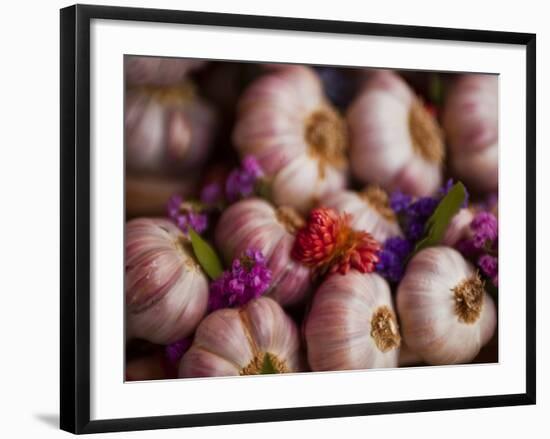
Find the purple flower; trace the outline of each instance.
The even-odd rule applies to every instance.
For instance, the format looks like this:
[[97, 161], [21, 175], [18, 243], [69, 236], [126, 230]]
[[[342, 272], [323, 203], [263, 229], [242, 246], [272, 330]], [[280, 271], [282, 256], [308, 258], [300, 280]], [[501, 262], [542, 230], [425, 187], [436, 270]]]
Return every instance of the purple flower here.
[[406, 207], [401, 215], [401, 220], [403, 229], [407, 238], [414, 242], [422, 238], [425, 232], [425, 225], [427, 221], [433, 213], [439, 202], [437, 199], [429, 197], [422, 197], [411, 203]]
[[491, 245], [498, 237], [498, 222], [495, 216], [488, 212], [480, 212], [475, 216], [470, 225], [473, 233], [472, 241], [475, 248], [480, 249]]
[[221, 201], [222, 195], [222, 190], [221, 185], [217, 182], [213, 182], [203, 187], [201, 191], [200, 198], [202, 202], [206, 204], [213, 205]]
[[391, 194], [390, 199], [390, 206], [394, 211], [396, 213], [400, 213], [405, 211], [412, 201], [412, 197], [399, 191], [396, 191]]
[[243, 159], [242, 164], [242, 169], [248, 174], [255, 178], [259, 178], [263, 176], [263, 171], [258, 162], [256, 158], [252, 156], [248, 156]]
[[386, 240], [382, 249], [379, 255], [380, 260], [376, 267], [378, 273], [379, 273], [388, 280], [395, 283], [399, 282], [403, 276], [405, 267], [405, 263], [409, 255], [413, 249], [413, 244], [407, 239], [399, 237], [393, 237]]
[[180, 360], [184, 353], [188, 350], [191, 345], [192, 341], [192, 337], [187, 337], [166, 346], [165, 349], [165, 355], [168, 360], [173, 366], [177, 366]]
[[498, 273], [498, 261], [496, 257], [486, 254], [484, 254], [479, 257], [478, 261], [478, 265], [485, 275], [491, 278], [495, 277]]
[[255, 249], [248, 249], [241, 257], [233, 260], [230, 270], [226, 270], [220, 277], [211, 283], [210, 287], [209, 306], [209, 310], [213, 311], [221, 308], [241, 306], [253, 299], [261, 296], [268, 288], [270, 284], [272, 275], [271, 270], [266, 266], [264, 257], [262, 253]]
[[457, 244], [457, 249], [465, 256], [473, 260], [481, 270], [484, 275], [489, 278], [494, 285], [498, 287], [498, 220], [494, 215], [488, 212], [483, 211], [476, 214], [470, 225], [471, 236], [461, 241]]
[[264, 174], [259, 164], [255, 158], [251, 156], [247, 156], [243, 160], [240, 168], [234, 169], [229, 175], [226, 181], [225, 189], [227, 198], [232, 201], [252, 195], [254, 191], [257, 180], [262, 177]]
[[207, 229], [208, 225], [208, 218], [206, 214], [200, 212], [190, 203], [185, 203], [182, 196], [175, 194], [170, 197], [170, 198], [167, 204], [167, 215], [177, 226], [183, 233], [187, 234], [190, 227], [198, 233], [201, 233]]
[[169, 199], [167, 203], [167, 209], [168, 217], [172, 219], [176, 218], [180, 211], [180, 208], [183, 203], [183, 198], [181, 195], [177, 194], [173, 194]]

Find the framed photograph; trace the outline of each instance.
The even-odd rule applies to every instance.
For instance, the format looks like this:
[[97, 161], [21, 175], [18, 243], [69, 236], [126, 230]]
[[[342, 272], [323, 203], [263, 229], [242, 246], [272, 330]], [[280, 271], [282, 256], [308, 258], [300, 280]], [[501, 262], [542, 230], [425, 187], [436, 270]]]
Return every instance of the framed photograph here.
[[535, 404], [535, 34], [163, 10], [78, 5], [61, 9], [61, 429], [76, 433], [87, 433]]

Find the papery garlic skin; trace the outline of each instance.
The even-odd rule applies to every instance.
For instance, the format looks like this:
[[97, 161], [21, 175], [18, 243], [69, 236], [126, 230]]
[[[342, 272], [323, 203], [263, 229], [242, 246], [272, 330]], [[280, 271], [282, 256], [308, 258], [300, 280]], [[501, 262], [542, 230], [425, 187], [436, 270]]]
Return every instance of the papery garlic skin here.
[[338, 114], [325, 97], [320, 80], [311, 68], [303, 66], [284, 66], [272, 69], [250, 85], [239, 101], [237, 122], [233, 135], [233, 140], [241, 156], [253, 155], [258, 161], [270, 179], [272, 199], [276, 205], [287, 205], [295, 208], [304, 213], [312, 207], [316, 200], [330, 192], [343, 188], [346, 182], [347, 162], [345, 152], [347, 145], [347, 131], [345, 121]]
[[389, 285], [382, 277], [375, 273], [363, 274], [351, 269], [346, 275], [334, 274], [327, 278], [315, 293], [311, 307], [305, 323], [305, 334], [309, 366], [315, 371], [324, 371], [397, 367], [398, 363], [400, 339], [399, 330], [393, 307]]
[[442, 183], [442, 163], [444, 156], [444, 150], [442, 136], [437, 123], [406, 83], [394, 72], [387, 70], [370, 71], [363, 87], [347, 112], [347, 118], [351, 136], [350, 149], [350, 162], [353, 173], [361, 182], [377, 184], [389, 191], [398, 190], [416, 196], [425, 196], [433, 194]]
[[207, 158], [212, 145], [217, 119], [216, 113], [212, 107], [195, 95], [193, 86], [189, 83], [168, 88], [143, 86], [127, 90], [125, 101], [125, 128], [126, 160], [128, 171], [136, 173], [177, 174], [185, 170], [189, 170], [201, 165]]
[[457, 214], [452, 218], [441, 241], [441, 245], [452, 247], [458, 243], [459, 241], [468, 237], [470, 229], [470, 224], [474, 218], [474, 212], [469, 208], [461, 208]]
[[418, 365], [422, 363], [422, 358], [414, 352], [402, 341], [400, 348], [398, 364], [399, 367], [406, 367], [411, 366]]
[[184, 355], [180, 363], [179, 377], [198, 377], [248, 375], [259, 374], [266, 354], [270, 356], [273, 364], [279, 373], [297, 372], [303, 370], [303, 362], [300, 350], [300, 340], [298, 331], [292, 319], [286, 315], [280, 306], [271, 299], [264, 297], [253, 300], [241, 308], [227, 308], [218, 310], [207, 316], [197, 328], [192, 346]]
[[271, 297], [283, 306], [293, 305], [302, 301], [309, 291], [311, 284], [309, 269], [295, 261], [291, 257], [291, 250], [294, 243], [295, 233], [303, 221], [292, 209], [285, 207], [275, 208], [267, 201], [257, 198], [252, 198], [239, 201], [226, 209], [223, 213], [217, 225], [215, 233], [215, 242], [223, 257], [229, 265], [234, 258], [240, 257], [249, 247], [261, 251], [265, 258], [267, 267], [272, 271], [271, 285], [266, 294]]
[[137, 56], [126, 56], [124, 60], [125, 78], [128, 83], [134, 85], [153, 85], [168, 86], [176, 84], [180, 82], [192, 71], [206, 64], [201, 60], [161, 57]]
[[157, 344], [169, 344], [191, 334], [206, 313], [209, 288], [207, 278], [194, 258], [188, 238], [170, 221], [162, 219], [139, 218], [129, 221], [126, 225], [125, 268], [126, 320], [127, 338], [141, 338]]
[[[492, 298], [486, 293], [474, 267], [462, 257], [460, 253], [449, 247], [430, 247], [416, 254], [409, 263], [404, 277], [398, 287], [397, 296], [397, 307], [404, 342], [428, 364], [437, 365], [467, 363], [474, 359], [480, 350], [492, 337], [496, 326], [496, 309]], [[469, 289], [464, 289], [465, 282], [473, 283]]]
[[467, 74], [459, 77], [450, 88], [446, 97], [442, 120], [450, 151], [450, 167], [455, 176], [464, 181], [469, 188], [483, 192], [495, 192], [498, 188], [498, 77], [494, 75], [478, 74]]
[[353, 229], [367, 231], [380, 243], [384, 243], [388, 238], [402, 235], [397, 218], [389, 206], [385, 203], [381, 204], [380, 197], [386, 196], [382, 190], [377, 188], [369, 188], [362, 192], [347, 191], [349, 190], [335, 192], [328, 195], [321, 200], [322, 205], [334, 209], [340, 213], [347, 213], [351, 215], [351, 225]]

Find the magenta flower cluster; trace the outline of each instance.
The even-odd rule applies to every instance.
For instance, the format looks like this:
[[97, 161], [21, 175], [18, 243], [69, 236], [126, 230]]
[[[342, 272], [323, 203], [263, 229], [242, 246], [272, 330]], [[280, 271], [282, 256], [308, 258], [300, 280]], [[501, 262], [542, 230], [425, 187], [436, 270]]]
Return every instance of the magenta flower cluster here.
[[457, 244], [457, 248], [467, 257], [474, 260], [485, 276], [487, 276], [495, 286], [498, 286], [498, 220], [494, 215], [488, 212], [483, 211], [476, 214], [470, 225], [470, 236]]
[[257, 180], [264, 176], [264, 173], [257, 160], [253, 156], [248, 156], [243, 159], [240, 167], [233, 170], [229, 175], [226, 181], [225, 190], [227, 199], [232, 202], [242, 198], [248, 197], [254, 193]]
[[194, 207], [192, 203], [185, 203], [183, 197], [177, 194], [173, 194], [170, 198], [167, 204], [167, 215], [177, 226], [183, 233], [187, 234], [190, 227], [198, 233], [201, 233], [207, 229], [208, 225], [208, 218], [206, 214]]
[[219, 278], [212, 282], [210, 286], [209, 307], [209, 311], [214, 311], [221, 308], [241, 306], [253, 299], [259, 297], [266, 292], [270, 285], [272, 274], [271, 270], [267, 267], [264, 255], [260, 251], [253, 249], [248, 249], [242, 256], [234, 260], [230, 269], [225, 271]]

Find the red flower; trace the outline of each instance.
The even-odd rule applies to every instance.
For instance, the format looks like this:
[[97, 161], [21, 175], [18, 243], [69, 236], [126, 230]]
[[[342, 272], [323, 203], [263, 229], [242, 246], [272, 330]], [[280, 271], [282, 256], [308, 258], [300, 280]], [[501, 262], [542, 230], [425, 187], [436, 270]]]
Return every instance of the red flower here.
[[380, 247], [379, 243], [367, 232], [354, 230], [349, 226], [350, 218], [349, 214], [338, 215], [334, 210], [327, 208], [317, 208], [311, 212], [306, 226], [298, 232], [292, 251], [292, 257], [305, 265], [313, 268], [316, 274], [322, 275], [328, 272], [346, 274], [350, 268], [354, 268], [363, 273], [373, 272], [379, 259], [378, 254]]

